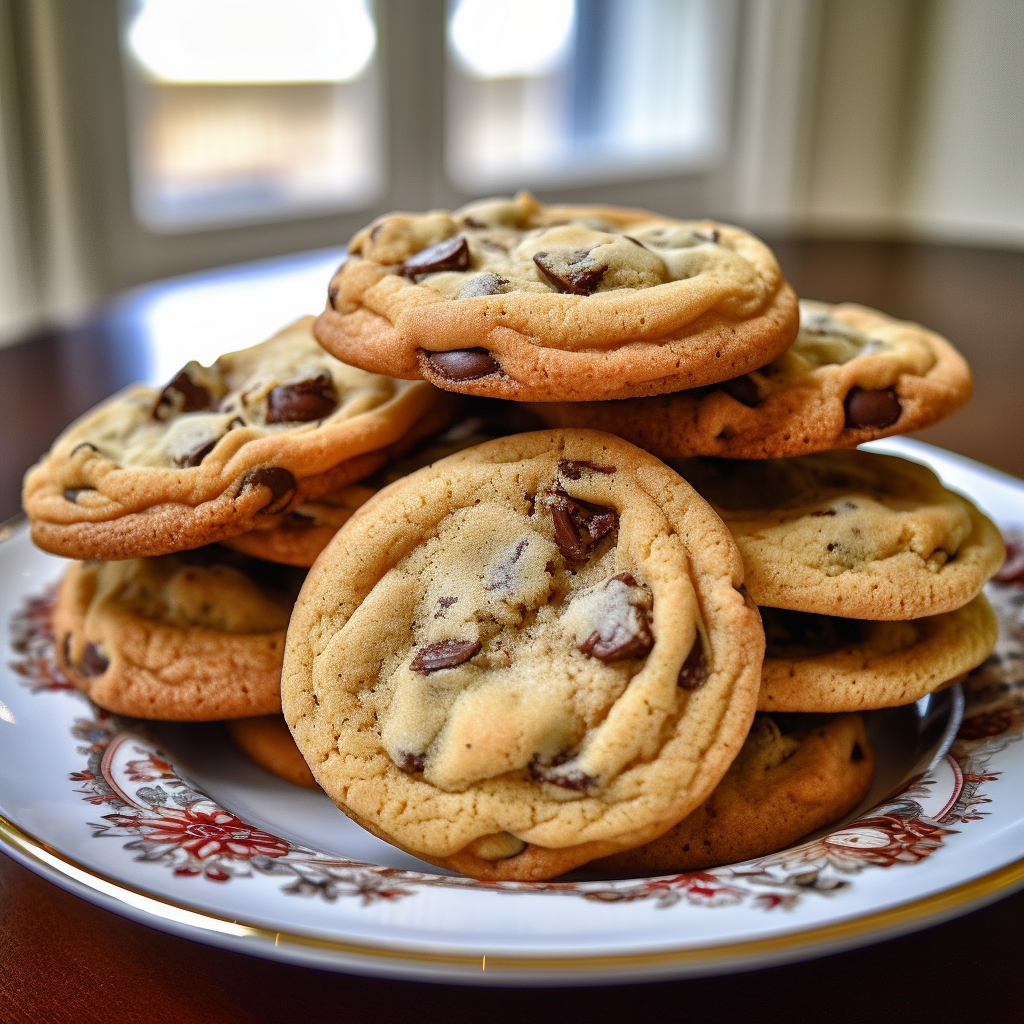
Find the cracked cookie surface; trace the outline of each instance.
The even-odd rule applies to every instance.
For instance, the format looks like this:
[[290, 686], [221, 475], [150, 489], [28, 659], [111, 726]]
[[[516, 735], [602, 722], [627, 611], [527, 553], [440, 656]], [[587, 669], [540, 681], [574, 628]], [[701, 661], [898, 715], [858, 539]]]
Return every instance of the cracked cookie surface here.
[[409, 379], [423, 378], [447, 390], [522, 401], [585, 401], [660, 394], [734, 377], [769, 362], [792, 343], [798, 322], [797, 302], [769, 248], [745, 231], [708, 221], [684, 222], [641, 211], [604, 207], [544, 206], [522, 193], [513, 200], [485, 200], [452, 213], [390, 214], [364, 229], [350, 243], [351, 256], [330, 282], [328, 306], [313, 328], [323, 347], [356, 366]]
[[801, 328], [794, 344], [768, 365], [715, 385], [660, 396], [605, 403], [536, 403], [531, 410], [552, 426], [594, 427], [610, 431], [663, 458], [701, 455], [748, 459], [786, 457], [839, 448], [852, 448], [868, 440], [923, 429], [958, 410], [971, 397], [972, 379], [968, 364], [945, 339], [924, 328], [854, 304], [830, 305], [801, 299]]
[[853, 450], [824, 453], [780, 460], [738, 461], [708, 459], [672, 460], [672, 464], [709, 501], [730, 529], [743, 555], [748, 593], [758, 605], [860, 619], [903, 620], [950, 611], [970, 602], [1004, 561], [1004, 548], [997, 528], [967, 499], [946, 489], [927, 467], [893, 456]]
[[442, 423], [453, 398], [427, 384], [396, 381], [344, 365], [323, 351], [311, 334], [311, 318], [303, 319], [258, 346], [221, 356], [209, 369], [191, 362], [163, 389], [137, 385], [104, 402], [66, 430], [39, 464], [26, 474], [22, 503], [32, 522], [33, 541], [47, 550], [70, 557], [115, 559], [165, 554], [199, 546], [252, 530], [308, 499], [315, 499], [368, 475], [387, 461], [386, 449], [417, 431], [423, 421]]
[[321, 556], [302, 590], [290, 625], [282, 691], [286, 719], [318, 782], [347, 814], [376, 834], [424, 859], [484, 878], [543, 878], [662, 833], [710, 792], [742, 744], [756, 701], [764, 639], [758, 616], [741, 593], [742, 565], [727, 530], [685, 482], [655, 458], [616, 438], [593, 431], [550, 431], [506, 437], [460, 452], [389, 486], [355, 513]]
[[739, 755], [707, 801], [661, 837], [643, 846], [591, 863], [590, 870], [628, 876], [695, 870], [757, 858], [788, 846], [809, 833], [839, 819], [857, 807], [869, 791], [874, 775], [874, 760], [860, 714], [833, 715], [823, 721], [819, 716], [759, 714]]
[[260, 562], [216, 545], [176, 555], [111, 562], [77, 562], [68, 567], [53, 615], [57, 657], [62, 672], [98, 705], [117, 714], [164, 720], [202, 721], [271, 713], [280, 709], [280, 678], [286, 626], [303, 574], [301, 570]]

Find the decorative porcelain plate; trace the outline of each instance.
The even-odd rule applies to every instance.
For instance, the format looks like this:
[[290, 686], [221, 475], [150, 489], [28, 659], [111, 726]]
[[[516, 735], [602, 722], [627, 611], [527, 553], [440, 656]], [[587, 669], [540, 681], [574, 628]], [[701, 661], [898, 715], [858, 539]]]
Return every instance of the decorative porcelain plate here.
[[[596, 880], [581, 874], [559, 882], [484, 884], [437, 870], [381, 843], [348, 821], [324, 795], [291, 787], [253, 766], [231, 747], [220, 725], [149, 725], [100, 712], [59, 676], [54, 660], [48, 613], [63, 562], [33, 549], [24, 527], [12, 527], [0, 549], [0, 628], [8, 654], [0, 671], [0, 840], [8, 854], [59, 885], [117, 913], [182, 936], [264, 957], [353, 972], [409, 978], [503, 984], [580, 984], [723, 972], [806, 958], [916, 929], [966, 911], [1024, 885], [1024, 742], [1024, 600], [1024, 550], [1011, 548], [1011, 561], [987, 591], [1002, 623], [998, 651], [965, 683], [966, 711], [956, 689], [909, 707], [871, 713], [869, 725], [880, 768], [871, 796], [850, 819], [781, 853], [728, 867], [660, 877]], [[1024, 527], [1024, 483], [912, 440], [893, 440], [871, 446], [925, 462], [994, 517], [1010, 538]]]

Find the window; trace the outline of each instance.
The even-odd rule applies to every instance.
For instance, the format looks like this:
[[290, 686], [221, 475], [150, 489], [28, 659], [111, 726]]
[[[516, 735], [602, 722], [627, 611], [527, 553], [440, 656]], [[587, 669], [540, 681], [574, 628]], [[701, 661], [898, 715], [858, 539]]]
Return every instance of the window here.
[[722, 159], [726, 143], [726, 106], [735, 5], [727, 0], [450, 0], [448, 11], [448, 94], [447, 167], [452, 180], [468, 191], [610, 179], [640, 173], [707, 169]]
[[276, 0], [127, 0], [121, 7], [121, 43], [125, 78], [133, 208], [140, 221], [152, 230], [164, 231], [368, 206], [380, 193], [379, 114], [376, 61], [376, 30], [372, 11], [363, 0], [290, 0], [285, 8]]

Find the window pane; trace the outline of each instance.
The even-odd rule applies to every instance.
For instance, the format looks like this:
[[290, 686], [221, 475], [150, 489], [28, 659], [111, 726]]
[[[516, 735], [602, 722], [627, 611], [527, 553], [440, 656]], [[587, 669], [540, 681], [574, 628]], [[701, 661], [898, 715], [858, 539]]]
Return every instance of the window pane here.
[[732, 0], [448, 0], [448, 104], [447, 159], [450, 176], [469, 191], [526, 183], [537, 184], [605, 179], [624, 173], [689, 170], [710, 166], [722, 158], [726, 134], [726, 91], [733, 61], [735, 4]]
[[133, 202], [138, 219], [153, 229], [167, 230], [245, 222], [365, 206], [380, 193], [379, 117], [375, 22], [365, 0], [160, 0], [126, 0], [122, 5], [122, 51], [127, 91]]

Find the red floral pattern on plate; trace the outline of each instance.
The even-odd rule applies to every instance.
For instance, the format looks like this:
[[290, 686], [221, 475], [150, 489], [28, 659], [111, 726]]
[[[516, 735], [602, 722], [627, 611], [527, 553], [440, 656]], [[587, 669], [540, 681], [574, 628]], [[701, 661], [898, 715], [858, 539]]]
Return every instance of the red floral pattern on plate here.
[[[980, 791], [981, 784], [995, 782], [999, 773], [988, 769], [992, 757], [1020, 737], [1024, 722], [1024, 570], [1013, 569], [988, 586], [989, 596], [1000, 620], [1000, 640], [994, 655], [966, 681], [967, 715], [949, 758], [956, 763], [956, 785], [937, 820], [926, 817], [921, 804], [938, 778], [933, 774], [909, 780], [901, 792], [866, 815], [817, 838], [764, 858], [704, 871], [621, 881], [573, 881], [534, 883], [490, 883], [355, 862], [297, 845], [251, 826], [192, 787], [142, 723], [120, 719], [90, 705], [93, 717], [78, 719], [73, 730], [88, 764], [69, 776], [84, 800], [112, 811], [94, 826], [93, 836], [120, 838], [139, 860], [163, 863], [178, 875], [221, 883], [258, 874], [282, 877], [285, 893], [333, 901], [344, 895], [360, 897], [365, 903], [411, 896], [421, 886], [486, 889], [490, 891], [568, 894], [607, 904], [651, 899], [662, 908], [681, 902], [709, 907], [747, 903], [767, 910], [792, 907], [809, 893], [829, 894], [851, 885], [851, 877], [867, 869], [914, 865], [934, 854], [957, 830], [949, 826], [979, 820], [991, 799]], [[26, 604], [11, 626], [17, 660], [11, 665], [34, 691], [73, 689], [55, 666], [50, 618], [55, 588]], [[127, 743], [136, 755], [115, 769], [116, 753]], [[1011, 568], [1024, 563], [1011, 543]]]

